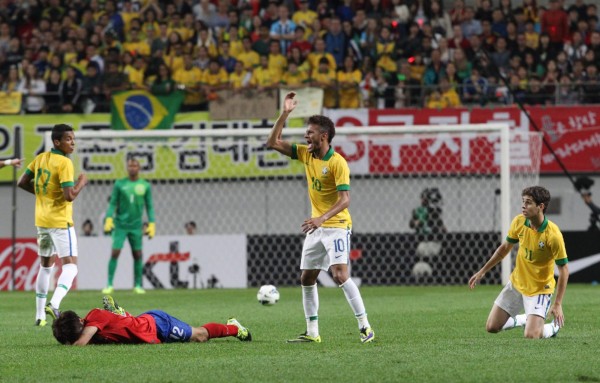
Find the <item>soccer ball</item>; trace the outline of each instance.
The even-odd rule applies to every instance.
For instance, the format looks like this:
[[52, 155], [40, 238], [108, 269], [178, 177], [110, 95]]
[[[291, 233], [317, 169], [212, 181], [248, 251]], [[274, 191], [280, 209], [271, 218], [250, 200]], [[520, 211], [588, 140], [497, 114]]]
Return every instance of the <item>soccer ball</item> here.
[[273, 305], [277, 303], [280, 297], [280, 294], [276, 287], [272, 285], [262, 285], [257, 294], [257, 300], [263, 305]]

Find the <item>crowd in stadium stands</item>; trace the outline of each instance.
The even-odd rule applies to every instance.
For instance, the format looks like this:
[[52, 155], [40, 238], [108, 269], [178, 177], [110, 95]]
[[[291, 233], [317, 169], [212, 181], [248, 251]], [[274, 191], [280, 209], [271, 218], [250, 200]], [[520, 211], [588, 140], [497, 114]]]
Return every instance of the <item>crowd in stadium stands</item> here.
[[26, 113], [106, 112], [112, 92], [130, 89], [146, 89], [157, 95], [165, 95], [178, 89], [187, 92], [182, 110], [205, 110], [220, 90], [272, 92], [280, 87], [293, 88], [312, 86], [324, 89], [324, 107], [353, 108], [360, 107], [387, 108], [412, 106], [434, 108], [474, 105], [523, 103], [533, 105], [600, 103], [600, 27], [597, 2], [589, 0], [543, 0], [543, 5], [531, 0], [475, 0], [467, 6], [464, 0], [184, 0], [0, 0], [0, 85], [4, 92], [20, 92], [24, 95], [23, 108]]

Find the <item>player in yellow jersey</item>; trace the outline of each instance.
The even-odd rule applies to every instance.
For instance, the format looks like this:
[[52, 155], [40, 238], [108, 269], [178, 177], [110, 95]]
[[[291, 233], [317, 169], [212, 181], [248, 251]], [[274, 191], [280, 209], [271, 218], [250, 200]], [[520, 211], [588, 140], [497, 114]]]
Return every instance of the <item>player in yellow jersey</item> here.
[[[497, 298], [487, 319], [486, 330], [493, 333], [520, 326], [525, 326], [524, 334], [525, 338], [547, 338], [555, 336], [564, 323], [562, 303], [566, 288], [569, 274], [567, 265], [568, 261], [562, 234], [557, 225], [546, 218], [545, 213], [551, 198], [548, 190], [539, 186], [525, 188], [522, 193], [522, 214], [513, 219], [506, 239], [497, 249], [485, 265], [469, 279], [469, 285], [472, 290], [484, 275], [502, 260], [511, 250], [515, 243], [519, 243], [515, 267], [507, 284]], [[557, 265], [559, 275], [557, 284], [554, 278], [554, 265]], [[548, 313], [555, 319], [550, 323], [544, 324]], [[550, 300], [556, 288], [556, 295], [553, 305]], [[523, 309], [525, 314], [518, 315]]]
[[306, 236], [303, 247], [300, 267], [303, 303], [307, 327], [306, 332], [290, 342], [321, 342], [318, 325], [318, 306], [317, 279], [321, 271], [331, 270], [334, 281], [341, 287], [358, 321], [361, 342], [365, 343], [373, 341], [375, 336], [368, 321], [364, 304], [358, 288], [350, 277], [348, 268], [349, 258], [351, 227], [352, 222], [348, 208], [350, 201], [350, 172], [346, 160], [332, 148], [331, 142], [335, 134], [334, 123], [327, 117], [320, 115], [311, 116], [308, 120], [308, 126], [304, 137], [307, 145], [293, 144], [280, 138], [286, 120], [297, 104], [294, 91], [286, 95], [281, 112], [268, 138], [267, 147], [304, 163], [308, 185], [308, 192], [312, 208], [311, 218], [305, 219], [301, 227]]
[[[82, 172], [75, 183], [73, 165], [67, 155], [73, 152], [75, 145], [73, 129], [65, 124], [56, 124], [52, 130], [52, 140], [55, 147], [50, 151], [39, 154], [28, 166], [18, 183], [19, 187], [36, 196], [35, 223], [37, 230], [38, 252], [40, 259], [40, 269], [38, 273], [36, 284], [36, 326], [46, 326], [46, 313], [55, 319], [60, 315], [59, 308], [61, 302], [68, 292], [77, 273], [77, 259], [78, 253], [77, 242], [72, 215], [72, 203], [87, 183], [87, 177]], [[57, 282], [57, 286], [50, 303], [46, 304], [51, 275], [56, 255], [61, 259], [62, 271]]]

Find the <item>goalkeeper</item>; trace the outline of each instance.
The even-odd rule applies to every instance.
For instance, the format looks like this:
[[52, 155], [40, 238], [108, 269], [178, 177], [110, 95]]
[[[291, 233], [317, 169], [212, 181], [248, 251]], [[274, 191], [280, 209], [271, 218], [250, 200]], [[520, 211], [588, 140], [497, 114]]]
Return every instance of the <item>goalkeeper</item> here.
[[127, 165], [128, 177], [116, 181], [111, 195], [104, 226], [104, 233], [112, 232], [112, 252], [108, 267], [108, 280], [106, 288], [102, 290], [102, 294], [110, 294], [114, 291], [113, 284], [114, 275], [116, 270], [120, 253], [126, 239], [128, 239], [134, 260], [134, 292], [141, 294], [146, 293], [142, 286], [143, 260], [142, 253], [143, 219], [144, 205], [146, 209], [149, 223], [146, 233], [151, 240], [155, 234], [155, 219], [150, 182], [139, 178], [140, 163], [134, 158], [128, 160]]

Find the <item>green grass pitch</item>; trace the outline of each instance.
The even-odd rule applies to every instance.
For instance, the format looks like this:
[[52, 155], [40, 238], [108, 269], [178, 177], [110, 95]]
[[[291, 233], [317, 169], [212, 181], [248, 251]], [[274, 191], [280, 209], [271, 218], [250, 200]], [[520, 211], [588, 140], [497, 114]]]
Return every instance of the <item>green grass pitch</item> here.
[[[112, 296], [133, 315], [151, 309], [161, 309], [195, 326], [208, 322], [224, 322], [232, 315], [252, 331], [254, 342], [241, 342], [234, 338], [214, 339], [205, 344], [122, 345], [72, 347], [59, 345], [52, 336], [50, 327], [34, 328], [34, 292], [0, 292], [0, 382], [341, 382], [600, 382], [600, 286], [570, 285], [567, 290], [564, 306], [566, 325], [555, 339], [523, 340], [521, 329], [488, 335], [484, 329], [485, 319], [501, 286], [480, 286], [472, 292], [466, 287], [365, 287], [361, 289], [376, 337], [374, 344], [360, 344], [356, 322], [341, 290], [320, 288], [320, 330], [323, 340], [322, 344], [288, 344], [284, 341], [305, 330], [300, 288], [282, 288], [280, 303], [271, 307], [262, 306], [256, 302], [256, 289], [148, 291], [147, 295], [139, 296], [127, 291], [118, 291]], [[73, 309], [83, 316], [92, 308], [101, 306], [101, 292], [73, 291], [64, 300], [61, 309]]]

